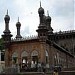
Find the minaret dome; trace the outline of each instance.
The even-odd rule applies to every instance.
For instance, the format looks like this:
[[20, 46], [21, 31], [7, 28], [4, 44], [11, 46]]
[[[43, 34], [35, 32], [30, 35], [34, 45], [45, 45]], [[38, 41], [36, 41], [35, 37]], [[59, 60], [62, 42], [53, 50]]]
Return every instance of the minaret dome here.
[[8, 16], [8, 11], [7, 9], [7, 13], [4, 18], [5, 22], [9, 22], [10, 18], [9, 14]]
[[19, 26], [20, 28], [21, 24], [19, 21], [19, 16], [18, 18], [18, 22], [16, 24], [17, 28]]
[[40, 4], [40, 8], [38, 10], [39, 15], [40, 14], [44, 14], [44, 10], [41, 6], [41, 1]]
[[51, 22], [51, 17], [49, 16], [49, 12], [47, 10], [47, 14], [48, 16], [46, 18], [47, 21], [50, 22]]

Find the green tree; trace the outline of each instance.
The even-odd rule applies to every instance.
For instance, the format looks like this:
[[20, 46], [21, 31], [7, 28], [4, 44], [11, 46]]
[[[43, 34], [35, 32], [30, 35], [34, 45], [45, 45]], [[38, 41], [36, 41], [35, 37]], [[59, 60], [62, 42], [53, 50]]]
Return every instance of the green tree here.
[[3, 40], [4, 39], [0, 38], [0, 44], [1, 56], [1, 61], [4, 61], [4, 57], [5, 53], [4, 49]]
[[3, 44], [3, 40], [4, 39], [0, 38], [0, 50], [3, 50], [4, 48]]

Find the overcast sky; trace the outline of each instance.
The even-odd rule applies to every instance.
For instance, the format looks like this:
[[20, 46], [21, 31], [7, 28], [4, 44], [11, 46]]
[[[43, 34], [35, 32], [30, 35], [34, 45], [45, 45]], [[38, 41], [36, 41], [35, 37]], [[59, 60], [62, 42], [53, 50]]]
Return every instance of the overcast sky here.
[[[36, 30], [38, 28], [39, 22], [38, 8], [40, 7], [40, 0], [0, 0], [0, 35], [2, 35], [5, 28], [4, 16], [6, 15], [7, 8], [9, 12], [8, 13], [10, 17], [10, 22], [9, 27], [12, 35], [13, 34], [15, 38], [16, 35], [16, 23], [18, 20], [18, 16], [19, 18], [20, 23], [21, 21], [21, 35], [25, 37], [25, 36], [36, 35], [37, 35]], [[73, 30], [75, 28], [74, 23], [74, 0], [41, 0], [42, 7], [43, 7], [45, 11], [45, 15], [47, 15], [47, 9], [49, 12], [50, 17], [51, 15], [52, 20], [51, 25], [54, 30], [54, 31], [58, 31], [62, 30], [60, 31]]]

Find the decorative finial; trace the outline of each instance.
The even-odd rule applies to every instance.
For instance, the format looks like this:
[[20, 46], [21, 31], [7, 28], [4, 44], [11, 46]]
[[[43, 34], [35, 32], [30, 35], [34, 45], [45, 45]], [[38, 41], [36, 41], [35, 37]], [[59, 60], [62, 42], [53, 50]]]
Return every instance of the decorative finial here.
[[19, 21], [19, 16], [18, 18], [18, 23]]
[[40, 2], [40, 8], [41, 6], [41, 0]]
[[49, 17], [49, 11], [47, 9], [47, 14]]
[[8, 14], [8, 8], [7, 10], [7, 16]]

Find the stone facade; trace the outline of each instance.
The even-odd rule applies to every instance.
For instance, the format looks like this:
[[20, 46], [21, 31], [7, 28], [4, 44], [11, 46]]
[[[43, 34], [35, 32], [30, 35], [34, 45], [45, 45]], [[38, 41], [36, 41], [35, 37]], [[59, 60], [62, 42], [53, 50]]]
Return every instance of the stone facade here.
[[[13, 54], [16, 58], [17, 57], [18, 64], [22, 64], [23, 62], [23, 56], [26, 57], [27, 57], [27, 61], [25, 62], [31, 63], [31, 61], [33, 61], [32, 57], [37, 56], [36, 59], [37, 57], [36, 64], [38, 62], [42, 63], [42, 62], [46, 63], [46, 54], [48, 57], [49, 53], [48, 55], [49, 51], [49, 48], [46, 49], [46, 45], [49, 45], [47, 44], [46, 43], [41, 41], [38, 39], [32, 39], [34, 40], [29, 40], [21, 42], [17, 41], [18, 42], [14, 42], [10, 45], [10, 49], [9, 47], [8, 50], [6, 50], [5, 54], [6, 52], [6, 57], [8, 57], [10, 57], [8, 59], [6, 58], [6, 65], [10, 66], [9, 65], [9, 62], [11, 66], [12, 64], [13, 56], [12, 58]], [[25, 54], [22, 53], [25, 52]], [[7, 55], [7, 53], [8, 53], [8, 54]], [[23, 54], [23, 55], [22, 56], [22, 54]], [[49, 64], [49, 61], [48, 62]]]

